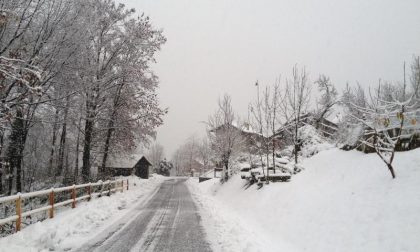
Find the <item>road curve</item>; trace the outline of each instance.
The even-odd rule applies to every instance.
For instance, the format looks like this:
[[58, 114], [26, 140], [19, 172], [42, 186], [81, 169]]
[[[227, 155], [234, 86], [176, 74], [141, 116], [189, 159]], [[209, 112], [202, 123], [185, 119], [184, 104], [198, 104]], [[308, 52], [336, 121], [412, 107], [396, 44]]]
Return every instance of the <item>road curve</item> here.
[[154, 196], [144, 205], [137, 206], [133, 212], [134, 217], [127, 223], [121, 223], [111, 230], [107, 230], [99, 235], [90, 242], [82, 246], [79, 251], [96, 251], [100, 252], [105, 251], [109, 252], [138, 251], [211, 251], [210, 247], [205, 238], [202, 226], [200, 224], [200, 218], [190, 193], [185, 183], [186, 178], [175, 178], [164, 181]]

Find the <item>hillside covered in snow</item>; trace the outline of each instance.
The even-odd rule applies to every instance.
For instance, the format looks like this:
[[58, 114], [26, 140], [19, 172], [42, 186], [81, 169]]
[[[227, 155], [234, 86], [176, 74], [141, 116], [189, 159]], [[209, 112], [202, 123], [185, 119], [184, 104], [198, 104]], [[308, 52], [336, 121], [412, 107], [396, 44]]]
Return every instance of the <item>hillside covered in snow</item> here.
[[[344, 151], [334, 148], [319, 153], [303, 161], [304, 171], [294, 176], [290, 182], [282, 183], [273, 183], [260, 189], [255, 185], [245, 189], [246, 181], [235, 175], [222, 186], [217, 178], [201, 183], [190, 181], [190, 185], [195, 191], [195, 198], [203, 215], [203, 222], [214, 223], [210, 218], [223, 219], [228, 213], [236, 218], [232, 228], [245, 232], [245, 238], [252, 229], [255, 233], [251, 239], [225, 241], [240, 247], [245, 251], [249, 248], [253, 251], [268, 251], [262, 244], [271, 244], [268, 248], [272, 251], [416, 251], [420, 248], [420, 166], [420, 149], [397, 153], [395, 163], [397, 178], [393, 180], [389, 175], [383, 162], [374, 154], [366, 154], [356, 151]], [[216, 220], [215, 225], [208, 225], [207, 231], [210, 239], [228, 237], [232, 230], [220, 227]], [[227, 249], [222, 251], [235, 251]]]

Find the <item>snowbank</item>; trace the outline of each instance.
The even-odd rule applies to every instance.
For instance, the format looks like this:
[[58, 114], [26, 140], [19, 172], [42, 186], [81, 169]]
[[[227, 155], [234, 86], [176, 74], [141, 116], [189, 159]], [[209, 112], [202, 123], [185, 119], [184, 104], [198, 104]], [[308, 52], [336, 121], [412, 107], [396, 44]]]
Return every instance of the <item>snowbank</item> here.
[[0, 252], [7, 252], [11, 251], [15, 252], [42, 251], [73, 251], [79, 246], [86, 242], [124, 216], [129, 215], [131, 210], [137, 205], [145, 201], [155, 190], [158, 186], [165, 178], [154, 174], [154, 176], [147, 180], [140, 179], [136, 177], [130, 177], [130, 185], [129, 190], [122, 193], [118, 192], [109, 197], [96, 198], [89, 202], [80, 202], [75, 209], [66, 208], [58, 210], [55, 218], [36, 223], [27, 227], [20, 232], [4, 238], [0, 238]]
[[[213, 198], [210, 193], [212, 187], [220, 184], [218, 179], [212, 179], [199, 184], [197, 179], [190, 179], [187, 184], [189, 187], [193, 197], [196, 202], [200, 212], [202, 225], [204, 226], [208, 241], [211, 245], [213, 251], [234, 252], [238, 251], [249, 252], [260, 251], [262, 252], [277, 251], [272, 249], [277, 243], [271, 240], [267, 239], [259, 225], [256, 225], [253, 220], [248, 220], [239, 216], [237, 212], [226, 206], [216, 199]], [[292, 247], [286, 244], [282, 244], [282, 251], [295, 251]]]
[[[396, 154], [395, 166], [397, 178], [392, 180], [387, 168], [375, 154], [365, 154], [355, 151], [343, 151], [336, 149], [329, 149], [307, 159], [302, 164], [307, 170], [293, 177], [292, 181], [287, 183], [273, 183], [258, 190], [253, 186], [247, 189], [243, 188], [245, 181], [236, 176], [222, 186], [215, 179], [195, 185], [201, 189], [196, 191], [196, 197], [203, 210], [209, 212], [208, 216], [219, 216], [222, 222], [225, 211], [240, 220], [236, 221], [256, 232], [259, 236], [249, 235], [261, 242], [265, 239], [270, 241], [270, 249], [262, 251], [291, 251], [283, 248], [286, 241], [298, 251], [417, 251], [420, 247], [420, 149]], [[242, 232], [241, 228], [234, 229], [222, 232], [222, 236], [235, 232]], [[211, 227], [209, 233], [218, 234]], [[248, 238], [241, 242], [252, 242]], [[226, 217], [226, 222], [230, 222], [230, 217]]]

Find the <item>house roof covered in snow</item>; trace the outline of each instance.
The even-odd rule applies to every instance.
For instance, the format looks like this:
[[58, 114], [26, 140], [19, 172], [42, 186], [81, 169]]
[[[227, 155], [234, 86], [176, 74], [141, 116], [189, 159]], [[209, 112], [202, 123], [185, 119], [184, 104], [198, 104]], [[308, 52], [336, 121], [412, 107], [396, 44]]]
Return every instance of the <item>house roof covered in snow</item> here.
[[347, 112], [346, 113], [346, 109], [342, 104], [336, 103], [331, 107], [330, 112], [325, 118], [331, 122], [335, 124], [338, 124], [342, 122]]
[[[299, 120], [303, 125], [312, 124], [312, 122], [314, 119], [314, 115], [311, 113], [307, 113], [303, 115], [302, 115]], [[287, 122], [281, 127], [277, 130], [277, 134], [289, 129], [289, 128], [293, 126], [294, 124], [295, 119], [294, 119], [291, 121]], [[329, 124], [331, 128], [332, 127], [337, 128], [337, 127], [336, 123], [333, 122], [327, 118], [323, 118], [324, 124]]]
[[107, 167], [118, 168], [133, 168], [140, 159], [144, 158], [144, 156], [140, 154], [133, 154], [129, 155], [125, 154], [112, 154], [107, 162]]
[[[231, 126], [240, 131], [246, 134], [261, 135], [261, 134], [256, 131], [249, 123], [245, 123], [239, 126], [237, 122], [232, 122]], [[212, 132], [215, 131], [216, 131], [225, 126], [226, 125], [221, 125], [216, 128], [211, 130]]]

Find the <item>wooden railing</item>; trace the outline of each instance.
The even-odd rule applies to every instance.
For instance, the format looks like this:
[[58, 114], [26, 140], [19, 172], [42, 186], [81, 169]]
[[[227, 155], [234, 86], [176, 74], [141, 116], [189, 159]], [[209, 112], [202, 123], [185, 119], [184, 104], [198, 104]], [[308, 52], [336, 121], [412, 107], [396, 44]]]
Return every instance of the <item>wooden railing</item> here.
[[[128, 190], [129, 188], [129, 180], [128, 180], [100, 181], [94, 183], [90, 183], [57, 188], [52, 188], [47, 190], [37, 191], [26, 193], [19, 193], [15, 195], [0, 198], [0, 204], [2, 204], [14, 201], [16, 210], [14, 215], [5, 218], [0, 220], [0, 226], [12, 222], [16, 222], [16, 231], [21, 231], [22, 218], [44, 211], [48, 211], [49, 215], [49, 218], [54, 218], [55, 208], [71, 204], [72, 209], [76, 207], [76, 203], [85, 199], [89, 201], [96, 196], [108, 195], [109, 196], [114, 192]], [[22, 200], [41, 196], [48, 195], [48, 205], [27, 211], [26, 212], [22, 211]], [[70, 199], [59, 202], [56, 202], [55, 198], [55, 194], [62, 192], [70, 192]], [[99, 187], [98, 193], [94, 191], [95, 188]], [[81, 192], [81, 196], [77, 197], [77, 192]]]

